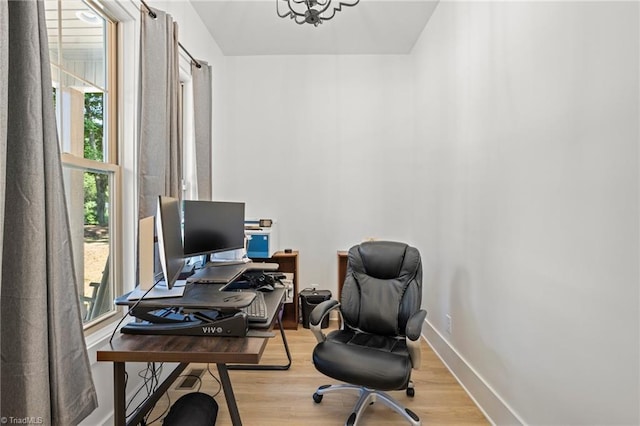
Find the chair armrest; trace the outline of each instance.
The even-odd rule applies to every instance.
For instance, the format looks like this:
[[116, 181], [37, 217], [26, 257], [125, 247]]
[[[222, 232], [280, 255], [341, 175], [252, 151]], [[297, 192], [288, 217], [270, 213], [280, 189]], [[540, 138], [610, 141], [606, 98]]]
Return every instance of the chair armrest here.
[[315, 306], [310, 315], [309, 320], [310, 325], [315, 325], [320, 324], [325, 315], [332, 310], [336, 308], [339, 303], [337, 300], [327, 300], [322, 302]]
[[426, 311], [422, 309], [412, 315], [409, 319], [406, 326], [406, 335], [408, 339], [415, 341], [421, 336], [422, 326], [426, 317], [427, 313]]
[[340, 308], [340, 303], [336, 300], [326, 300], [317, 305], [312, 311], [309, 317], [309, 323], [310, 329], [316, 338], [317, 342], [320, 343], [326, 340], [326, 335], [322, 332], [321, 325], [323, 318], [327, 315], [333, 310]]
[[413, 314], [408, 320], [405, 332], [407, 339], [406, 341], [412, 364], [412, 369], [418, 370], [421, 365], [421, 358], [420, 339], [423, 323], [427, 313], [425, 310], [420, 310]]

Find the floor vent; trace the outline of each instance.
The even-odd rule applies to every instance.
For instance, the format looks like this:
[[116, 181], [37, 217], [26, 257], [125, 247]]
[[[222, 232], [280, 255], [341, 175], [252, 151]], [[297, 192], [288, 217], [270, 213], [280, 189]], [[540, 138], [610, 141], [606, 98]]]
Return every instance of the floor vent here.
[[194, 368], [187, 373], [182, 375], [182, 380], [176, 387], [176, 389], [181, 390], [188, 390], [193, 389], [201, 382], [201, 378], [206, 369]]

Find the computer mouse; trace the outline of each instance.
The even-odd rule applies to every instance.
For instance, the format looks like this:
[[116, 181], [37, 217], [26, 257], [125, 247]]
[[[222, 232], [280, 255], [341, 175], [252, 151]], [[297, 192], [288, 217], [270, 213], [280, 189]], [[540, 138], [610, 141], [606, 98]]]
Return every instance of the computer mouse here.
[[274, 286], [270, 284], [262, 284], [256, 288], [256, 290], [264, 292], [269, 292], [274, 291]]

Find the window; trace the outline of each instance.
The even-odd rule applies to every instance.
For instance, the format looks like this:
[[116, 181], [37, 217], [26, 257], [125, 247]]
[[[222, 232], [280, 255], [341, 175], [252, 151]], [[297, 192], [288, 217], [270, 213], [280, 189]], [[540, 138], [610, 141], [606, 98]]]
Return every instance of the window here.
[[45, 3], [55, 105], [65, 184], [65, 193], [68, 207], [75, 267], [85, 326], [92, 325], [116, 312], [112, 301], [117, 290], [113, 285], [118, 256], [118, 221], [120, 169], [117, 162], [115, 78], [115, 44], [116, 24], [100, 14], [90, 1], [68, 0], [47, 0]]

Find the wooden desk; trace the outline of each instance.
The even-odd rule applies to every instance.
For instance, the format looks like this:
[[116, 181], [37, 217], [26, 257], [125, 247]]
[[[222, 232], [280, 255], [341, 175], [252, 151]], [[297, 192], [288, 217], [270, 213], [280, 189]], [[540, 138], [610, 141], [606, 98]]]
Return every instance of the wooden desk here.
[[[258, 364], [270, 337], [237, 337], [146, 335], [121, 334], [117, 333], [112, 342], [97, 352], [97, 360], [112, 362], [114, 370], [114, 422], [115, 426], [137, 425], [190, 363], [216, 363], [233, 426], [242, 426], [242, 424], [228, 372], [231, 367], [226, 363], [241, 364]], [[127, 420], [126, 415], [126, 371], [125, 366], [127, 362], [174, 362], [179, 364], [156, 390]], [[278, 295], [282, 304], [284, 289], [271, 294]], [[278, 319], [274, 313], [272, 324]]]

